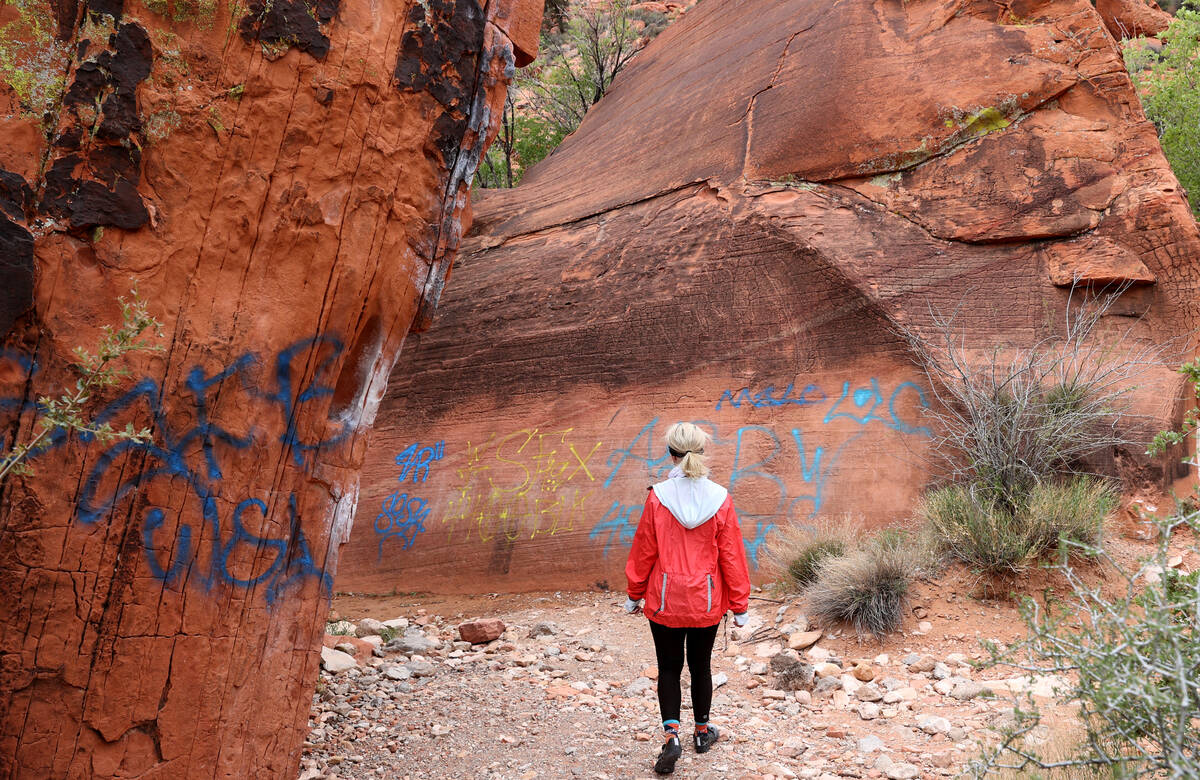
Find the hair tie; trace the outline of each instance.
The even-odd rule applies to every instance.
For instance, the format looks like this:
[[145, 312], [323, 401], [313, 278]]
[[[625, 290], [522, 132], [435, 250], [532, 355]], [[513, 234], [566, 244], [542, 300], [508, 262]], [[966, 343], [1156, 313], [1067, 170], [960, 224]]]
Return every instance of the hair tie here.
[[702, 454], [704, 452], [703, 448], [696, 450], [689, 450], [679, 451], [669, 445], [668, 446], [669, 453], [674, 457], [681, 458], [687, 453]]

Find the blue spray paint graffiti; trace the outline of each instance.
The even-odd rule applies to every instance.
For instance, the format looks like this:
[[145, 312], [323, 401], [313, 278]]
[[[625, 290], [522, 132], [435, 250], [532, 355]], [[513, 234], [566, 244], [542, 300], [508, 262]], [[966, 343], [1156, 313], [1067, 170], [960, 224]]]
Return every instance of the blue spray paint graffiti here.
[[407, 480], [411, 472], [412, 483], [424, 482], [428, 477], [430, 466], [434, 461], [441, 460], [444, 454], [444, 441], [439, 441], [436, 445], [420, 447], [418, 443], [411, 444], [395, 457], [396, 464], [402, 467], [398, 480], [403, 483]]
[[826, 400], [825, 394], [814, 384], [807, 385], [798, 397], [791, 397], [795, 384], [788, 384], [781, 395], [777, 396], [774, 386], [769, 385], [757, 393], [752, 393], [749, 388], [743, 388], [735, 394], [730, 390], [723, 391], [715, 407], [717, 411], [721, 410], [723, 403], [727, 403], [734, 408], [740, 408], [744, 403], [756, 408], [784, 406], [790, 404], [801, 406], [816, 404]]
[[[722, 438], [718, 424], [704, 420], [694, 420], [713, 436], [713, 448], [733, 447], [733, 458], [728, 487], [732, 496], [754, 484], [760, 495], [775, 495], [774, 504], [758, 514], [738, 513], [744, 529], [754, 528], [753, 538], [744, 539], [748, 561], [757, 568], [759, 553], [778, 520], [808, 519], [818, 514], [824, 504], [826, 483], [846, 449], [866, 432], [852, 434], [832, 448], [807, 446], [802, 430], [793, 427], [782, 439], [769, 425], [747, 425], [736, 428], [731, 437]], [[924, 391], [913, 382], [900, 383], [886, 396], [875, 378], [856, 388], [847, 382], [822, 419], [821, 424], [847, 418], [864, 427], [873, 422], [904, 434], [929, 437], [930, 429], [902, 419], [898, 403], [906, 392], [920, 408], [929, 406]], [[672, 466], [664, 443], [654, 433], [660, 418], [650, 420], [625, 447], [612, 450], [605, 463], [610, 469], [603, 486], [608, 489], [626, 466], [640, 464], [652, 480], [664, 479]], [[591, 541], [604, 540], [604, 555], [608, 554], [614, 541], [627, 547], [635, 534], [639, 507], [615, 501], [589, 534]], [[726, 389], [716, 405], [739, 408], [743, 402], [755, 407], [792, 405], [803, 406], [828, 400], [816, 385], [808, 385], [799, 397], [792, 397], [793, 385], [777, 396], [771, 385], [752, 395], [747, 388], [736, 395]], [[790, 461], [793, 451], [798, 465], [799, 482], [780, 471], [780, 461]], [[797, 492], [796, 484], [805, 486]]]
[[[268, 604], [274, 603], [290, 585], [315, 578], [326, 593], [331, 593], [332, 579], [314, 561], [301, 525], [301, 514], [295, 493], [287, 495], [287, 527], [279, 537], [257, 535], [246, 528], [247, 512], [256, 512], [265, 521], [269, 514], [269, 503], [257, 497], [244, 498], [232, 509], [226, 538], [219, 507], [230, 500], [220, 492], [221, 462], [230, 452], [247, 450], [260, 437], [255, 429], [238, 436], [211, 421], [212, 394], [230, 382], [281, 414], [283, 432], [278, 438], [298, 466], [308, 471], [320, 449], [340, 443], [351, 431], [347, 422], [334, 435], [305, 441], [298, 427], [304, 406], [331, 395], [334, 389], [319, 378], [335, 365], [344, 348], [338, 339], [320, 336], [297, 341], [275, 357], [272, 385], [264, 389], [257, 385], [251, 371], [262, 363], [251, 353], [242, 354], [212, 376], [196, 365], [186, 375], [185, 386], [192, 399], [190, 414], [169, 414], [161, 385], [146, 378], [97, 413], [95, 423], [113, 422], [118, 416], [134, 410], [135, 417], [148, 418], [155, 437], [152, 441], [118, 441], [101, 452], [86, 477], [76, 503], [76, 519], [87, 526], [108, 517], [125, 500], [139, 494], [161, 476], [183, 486], [197, 499], [206, 534], [197, 534], [186, 519], [165, 539], [160, 539], [167, 524], [164, 508], [146, 507], [141, 529], [142, 548], [151, 574], [169, 586], [192, 581], [208, 591], [217, 584], [246, 589], [262, 586]], [[297, 390], [292, 389], [308, 358], [323, 354], [311, 381]], [[68, 436], [58, 430], [34, 457], [42, 457], [66, 443]], [[26, 411], [36, 407], [32, 402], [0, 398], [0, 409]], [[208, 536], [207, 565], [203, 563], [192, 539]], [[142, 465], [132, 476], [125, 477], [126, 456], [140, 457]], [[196, 424], [181, 430], [171, 424], [170, 419], [193, 418]], [[30, 371], [36, 368], [25, 358], [4, 354], [0, 358], [13, 360]], [[204, 463], [195, 469], [188, 460], [199, 452]], [[94, 438], [85, 433], [78, 438], [86, 447]], [[170, 558], [165, 566], [160, 560], [164, 552]]]
[[[376, 517], [374, 526], [378, 539], [378, 559], [382, 561], [384, 541], [395, 538], [400, 540], [402, 551], [411, 548], [418, 535], [425, 531], [424, 521], [428, 518], [430, 508], [426, 499], [397, 490], [384, 500], [381, 513]], [[396, 456], [395, 461], [401, 468], [398, 482], [423, 483], [428, 477], [431, 464], [444, 458], [444, 440], [423, 448], [419, 443], [412, 443]]]
[[614, 540], [623, 546], [627, 547], [631, 545], [636, 529], [638, 520], [634, 517], [640, 518], [641, 505], [631, 504], [622, 504], [618, 501], [614, 501], [599, 523], [589, 532], [589, 539], [595, 541], [601, 538], [605, 539], [603, 554], [607, 556], [610, 546]]
[[[844, 418], [850, 419], [862, 425], [872, 422], [878, 422], [899, 432], [927, 437], [931, 435], [930, 428], [923, 426], [915, 426], [901, 419], [896, 408], [897, 401], [905, 391], [915, 393], [920, 406], [925, 409], [929, 405], [924, 392], [918, 385], [912, 382], [905, 382], [897, 385], [888, 398], [886, 418], [880, 416], [875, 412], [884, 402], [884, 395], [876, 379], [871, 379], [869, 386], [860, 387], [851, 392], [851, 382], [845, 382], [840, 396], [825, 416], [824, 423], [829, 424], [833, 419]], [[841, 410], [843, 404], [849, 396], [855, 408], [865, 411], [858, 412]]]

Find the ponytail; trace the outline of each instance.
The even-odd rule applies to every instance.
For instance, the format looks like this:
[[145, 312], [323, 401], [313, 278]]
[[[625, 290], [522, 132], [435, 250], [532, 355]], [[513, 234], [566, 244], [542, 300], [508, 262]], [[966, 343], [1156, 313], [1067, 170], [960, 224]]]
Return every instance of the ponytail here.
[[701, 478], [707, 476], [710, 470], [705, 463], [703, 455], [692, 452], [686, 452], [679, 465], [684, 476], [692, 479]]
[[709, 435], [702, 429], [692, 423], [680, 422], [671, 426], [667, 433], [666, 438], [669, 452], [674, 456], [681, 458], [679, 467], [684, 476], [693, 479], [706, 477], [709, 473], [704, 450], [710, 439]]

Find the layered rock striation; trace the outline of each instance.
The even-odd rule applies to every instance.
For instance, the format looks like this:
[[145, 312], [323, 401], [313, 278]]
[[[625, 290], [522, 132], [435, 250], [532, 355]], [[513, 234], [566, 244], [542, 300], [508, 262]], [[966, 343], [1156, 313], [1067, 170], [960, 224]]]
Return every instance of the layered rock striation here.
[[[359, 522], [347, 547], [339, 587], [376, 592], [624, 585], [621, 570], [648, 486], [670, 468], [662, 435], [675, 419], [698, 420], [713, 432], [712, 465], [735, 497], [752, 563], [764, 564], [763, 543], [784, 526], [818, 522], [903, 523], [931, 472], [926, 407], [935, 400], [899, 330], [931, 345], [940, 341], [934, 315], [956, 312], [954, 332], [974, 354], [1029, 345], [1060, 332], [1072, 291], [1128, 286], [1095, 332], [1099, 340], [1161, 345], [1196, 328], [1200, 236], [1100, 15], [1085, 0], [952, 1], [849, 0], [837, 3], [706, 0], [688, 12], [635, 59], [575, 133], [514, 190], [492, 193], [476, 205], [476, 223], [437, 323], [402, 359], [391, 379], [367, 462]], [[1179, 418], [1183, 388], [1165, 355], [1139, 375], [1125, 429], [1146, 438]], [[1137, 482], [1168, 482], [1174, 469], [1133, 449], [1103, 453], [1099, 467]]]
[[8, 478], [0, 492], [0, 777], [283, 777], [297, 773], [339, 546], [350, 533], [367, 430], [405, 335], [429, 320], [461, 236], [471, 176], [494, 132], [512, 71], [535, 55], [540, 2], [441, 0], [384, 4], [345, 0], [230, 3], [187, 0], [32, 0], [0, 7], [0, 244], [3, 408], [6, 444], [35, 436], [40, 399], [74, 387], [73, 348], [95, 349], [105, 324], [120, 321], [117, 299], [135, 288], [164, 326], [160, 352], [131, 356], [129, 377], [89, 403], [94, 422], [151, 430], [147, 440], [109, 442], [57, 433], [34, 453], [31, 475]]

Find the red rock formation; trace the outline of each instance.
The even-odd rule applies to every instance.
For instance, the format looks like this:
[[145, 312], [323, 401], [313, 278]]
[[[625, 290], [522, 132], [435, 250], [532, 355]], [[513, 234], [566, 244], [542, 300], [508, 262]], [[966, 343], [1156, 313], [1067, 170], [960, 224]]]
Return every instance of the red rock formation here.
[[404, 336], [432, 312], [461, 233], [470, 178], [495, 126], [512, 68], [535, 54], [539, 1], [436, 0], [387, 4], [342, 0], [224, 3], [183, 0], [58, 0], [0, 9], [6, 45], [21, 54], [0, 91], [0, 241], [5, 282], [0, 307], [6, 337], [2, 377], [8, 441], [30, 437], [36, 399], [71, 384], [71, 349], [98, 343], [100, 325], [119, 319], [116, 300], [135, 285], [165, 326], [164, 351], [133, 363], [133, 376], [94, 403], [98, 420], [152, 428], [151, 442], [110, 444], [58, 438], [34, 459], [35, 475], [5, 481], [0, 522], [0, 777], [287, 777], [297, 771], [337, 553], [353, 518], [367, 430]]
[[1171, 15], [1163, 11], [1151, 0], [1097, 0], [1095, 5], [1110, 33], [1118, 40], [1143, 36], [1156, 36], [1166, 30], [1172, 20]]
[[[647, 487], [668, 465], [662, 436], [673, 419], [701, 419], [718, 437], [711, 452], [717, 479], [731, 485], [751, 553], [781, 524], [858, 517], [875, 524], [905, 521], [928, 475], [921, 406], [932, 401], [896, 325], [931, 339], [930, 305], [957, 315], [969, 348], [1028, 344], [1059, 329], [1073, 277], [1087, 284], [1133, 281], [1100, 330], [1106, 335], [1132, 327], [1134, 340], [1161, 341], [1196, 327], [1200, 235], [1100, 17], [1086, 0], [1021, 0], [1015, 3], [873, 0], [778, 2], [705, 0], [642, 52], [572, 136], [513, 191], [497, 192], [476, 204], [476, 226], [436, 325], [403, 358], [394, 373], [368, 457], [359, 521], [345, 552], [338, 586], [357, 591], [486, 590], [623, 584], [622, 565]], [[1148, 369], [1134, 397], [1134, 432], [1146, 436], [1177, 418], [1181, 384], [1167, 365]], [[1163, 465], [1130, 451], [1111, 453], [1107, 468], [1136, 480], [1167, 480]]]

